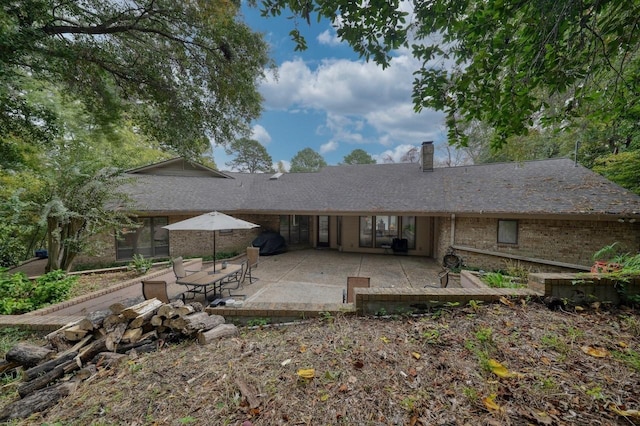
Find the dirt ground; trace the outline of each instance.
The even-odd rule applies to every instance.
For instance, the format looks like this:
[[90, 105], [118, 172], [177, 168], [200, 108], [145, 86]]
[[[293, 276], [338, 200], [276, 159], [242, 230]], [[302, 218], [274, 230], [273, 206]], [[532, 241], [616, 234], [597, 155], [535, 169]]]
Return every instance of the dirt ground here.
[[[133, 279], [140, 276], [140, 274], [134, 271], [123, 271], [119, 272], [97, 273], [79, 275], [76, 284], [72, 288], [69, 295], [69, 299], [83, 295], [119, 284], [125, 281]], [[162, 267], [151, 268], [150, 273], [164, 268]]]
[[464, 307], [441, 307], [422, 317], [365, 318], [333, 316], [285, 326], [265, 326], [267, 319], [254, 320], [254, 327], [240, 328], [240, 334], [202, 347], [193, 341], [166, 344], [157, 353], [132, 355], [127, 361], [109, 368], [100, 365], [95, 375], [78, 385], [74, 393], [46, 412], [14, 424], [19, 425], [188, 425], [531, 425], [619, 425], [640, 424], [640, 317], [638, 310], [594, 306], [576, 311], [551, 311], [544, 304], [521, 300], [505, 300], [495, 304], [474, 303]]

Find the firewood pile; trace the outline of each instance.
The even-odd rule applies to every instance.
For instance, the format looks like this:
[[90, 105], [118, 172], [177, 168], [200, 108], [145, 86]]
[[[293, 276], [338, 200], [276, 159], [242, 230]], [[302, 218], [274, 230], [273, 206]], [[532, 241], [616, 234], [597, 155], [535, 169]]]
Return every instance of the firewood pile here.
[[118, 362], [141, 353], [158, 350], [167, 343], [190, 339], [195, 339], [203, 345], [224, 337], [235, 335], [238, 331], [235, 325], [225, 323], [224, 317], [208, 313], [199, 302], [185, 304], [181, 300], [166, 304], [156, 299], [151, 299], [129, 306], [127, 302], [110, 305], [109, 310], [94, 312], [81, 320], [64, 326], [46, 336], [47, 346], [18, 344], [7, 352], [4, 360], [0, 362], [0, 373], [21, 375], [23, 380], [16, 387], [21, 399], [5, 407], [0, 414], [0, 422], [25, 417], [48, 408], [61, 398], [70, 394], [78, 383], [94, 375], [98, 368], [108, 368]]

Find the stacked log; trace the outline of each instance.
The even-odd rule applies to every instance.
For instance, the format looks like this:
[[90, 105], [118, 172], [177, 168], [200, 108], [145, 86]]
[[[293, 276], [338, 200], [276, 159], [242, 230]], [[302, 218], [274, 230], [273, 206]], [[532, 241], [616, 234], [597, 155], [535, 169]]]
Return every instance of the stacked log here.
[[[192, 338], [202, 344], [207, 344], [216, 339], [237, 334], [235, 325], [227, 324], [222, 316], [208, 314], [200, 303], [183, 304], [182, 300], [165, 304], [155, 298], [131, 305], [125, 302], [112, 305], [108, 311], [93, 312], [81, 320], [66, 325], [46, 336], [47, 347], [19, 344], [7, 352], [4, 361], [0, 363], [3, 372], [12, 369], [22, 373], [23, 382], [18, 385], [18, 393], [21, 399], [5, 407], [0, 414], [0, 422], [25, 417], [54, 405], [58, 399], [68, 395], [73, 388], [69, 383], [87, 379], [100, 367], [105, 368], [132, 354], [158, 350], [165, 342]], [[67, 375], [73, 375], [70, 379], [61, 384], [55, 382]]]

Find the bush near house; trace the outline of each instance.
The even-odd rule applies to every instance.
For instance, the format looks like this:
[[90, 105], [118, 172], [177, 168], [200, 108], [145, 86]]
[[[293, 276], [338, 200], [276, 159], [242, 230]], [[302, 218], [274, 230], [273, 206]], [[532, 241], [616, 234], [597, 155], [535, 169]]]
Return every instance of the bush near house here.
[[68, 276], [61, 270], [51, 272], [41, 276], [35, 280], [31, 280], [23, 273], [9, 274], [5, 268], [0, 268], [0, 314], [7, 315], [21, 314], [35, 310], [47, 305], [59, 302], [66, 299], [71, 288], [75, 283], [78, 277]]

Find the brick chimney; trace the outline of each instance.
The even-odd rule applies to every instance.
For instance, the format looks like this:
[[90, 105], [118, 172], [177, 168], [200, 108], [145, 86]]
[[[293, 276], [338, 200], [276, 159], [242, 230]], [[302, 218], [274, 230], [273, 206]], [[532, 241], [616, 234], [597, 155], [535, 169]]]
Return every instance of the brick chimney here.
[[433, 141], [426, 141], [422, 143], [421, 153], [421, 157], [422, 171], [425, 172], [429, 172], [433, 171], [434, 167], [433, 168], [434, 160], [434, 148]]

